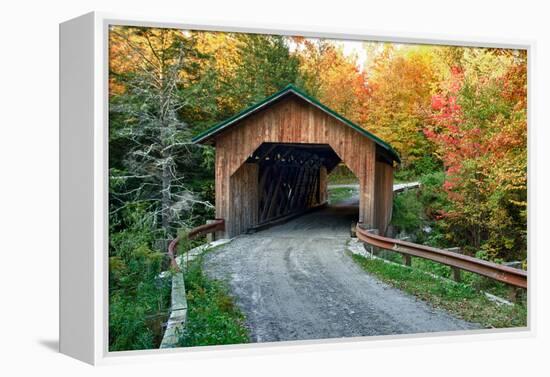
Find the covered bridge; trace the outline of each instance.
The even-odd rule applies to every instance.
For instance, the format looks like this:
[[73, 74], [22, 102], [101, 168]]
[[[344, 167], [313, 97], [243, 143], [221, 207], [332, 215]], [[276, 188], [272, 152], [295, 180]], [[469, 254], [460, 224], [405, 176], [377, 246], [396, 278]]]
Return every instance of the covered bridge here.
[[383, 235], [391, 218], [392, 204], [393, 168], [395, 163], [399, 163], [399, 157], [392, 147], [366, 130], [343, 117], [290, 84], [282, 90], [221, 123], [196, 136], [192, 142], [212, 145], [216, 148], [215, 175], [216, 218], [224, 218], [226, 226], [225, 237], [233, 237], [254, 227], [296, 214], [326, 203], [327, 199], [327, 175], [342, 161], [359, 180], [359, 222], [368, 228], [377, 228]]

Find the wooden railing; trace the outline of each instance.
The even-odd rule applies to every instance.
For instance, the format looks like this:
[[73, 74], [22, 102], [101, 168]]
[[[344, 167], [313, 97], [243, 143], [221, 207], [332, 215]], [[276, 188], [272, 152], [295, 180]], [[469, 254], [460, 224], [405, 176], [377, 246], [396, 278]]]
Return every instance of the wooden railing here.
[[449, 251], [395, 239], [385, 237], [377, 235], [374, 230], [366, 230], [357, 225], [356, 232], [358, 239], [370, 245], [384, 249], [394, 251], [409, 257], [417, 257], [437, 262], [458, 269], [467, 271], [487, 277], [507, 284], [511, 286], [527, 289], [527, 272], [522, 270], [502, 265], [483, 260]]
[[[225, 223], [224, 219], [215, 219], [215, 220], [192, 229], [187, 233], [187, 239], [194, 239], [200, 236], [225, 230]], [[182, 237], [178, 236], [173, 240], [171, 241], [168, 247], [168, 255], [170, 259], [171, 267], [178, 271], [180, 270], [178, 265], [176, 261], [176, 255], [177, 253], [176, 248]]]

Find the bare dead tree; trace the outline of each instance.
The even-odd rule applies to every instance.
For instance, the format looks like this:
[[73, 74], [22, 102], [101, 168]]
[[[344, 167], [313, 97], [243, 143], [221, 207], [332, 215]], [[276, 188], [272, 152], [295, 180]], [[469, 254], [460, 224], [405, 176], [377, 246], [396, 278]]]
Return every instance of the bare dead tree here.
[[201, 83], [192, 83], [186, 77], [186, 69], [193, 57], [191, 48], [183, 33], [175, 30], [161, 29], [115, 29], [111, 30], [122, 49], [121, 53], [133, 64], [129, 74], [124, 77], [128, 100], [111, 105], [111, 112], [124, 114], [124, 125], [112, 131], [113, 135], [128, 141], [131, 145], [124, 162], [127, 172], [111, 171], [112, 190], [111, 197], [120, 204], [112, 211], [119, 211], [129, 202], [141, 201], [148, 206], [148, 212], [168, 237], [173, 229], [186, 225], [187, 213], [196, 205], [213, 206], [209, 203], [198, 199], [186, 185], [184, 173], [177, 170], [177, 160], [190, 156], [192, 148], [197, 148], [190, 143], [190, 127], [179, 116], [178, 111], [191, 102]]

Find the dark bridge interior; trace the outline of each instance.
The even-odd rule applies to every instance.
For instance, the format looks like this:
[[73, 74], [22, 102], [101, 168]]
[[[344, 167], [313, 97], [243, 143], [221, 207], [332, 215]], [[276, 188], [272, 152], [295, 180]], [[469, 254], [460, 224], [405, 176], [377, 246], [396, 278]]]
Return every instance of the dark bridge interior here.
[[325, 144], [263, 143], [245, 162], [258, 164], [259, 168], [258, 181], [258, 226], [263, 224], [298, 213], [325, 203], [327, 199], [327, 175], [342, 161], [329, 145]]

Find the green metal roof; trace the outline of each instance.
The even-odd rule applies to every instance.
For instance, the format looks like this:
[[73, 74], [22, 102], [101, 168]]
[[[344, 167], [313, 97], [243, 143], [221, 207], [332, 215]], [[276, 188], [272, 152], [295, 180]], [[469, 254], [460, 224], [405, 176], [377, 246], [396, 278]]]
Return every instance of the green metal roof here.
[[372, 140], [378, 145], [389, 152], [393, 159], [399, 163], [400, 159], [396, 151], [387, 143], [373, 134], [329, 108], [314, 98], [308, 95], [290, 83], [286, 87], [261, 101], [204, 131], [192, 138], [192, 143], [202, 143], [208, 141], [220, 132], [239, 121], [264, 108], [273, 102], [291, 93], [299, 97], [328, 114]]

